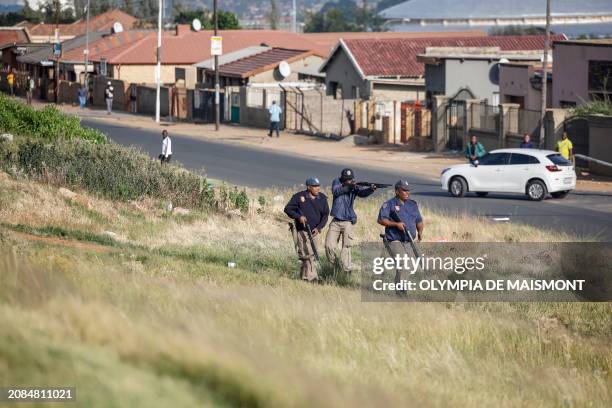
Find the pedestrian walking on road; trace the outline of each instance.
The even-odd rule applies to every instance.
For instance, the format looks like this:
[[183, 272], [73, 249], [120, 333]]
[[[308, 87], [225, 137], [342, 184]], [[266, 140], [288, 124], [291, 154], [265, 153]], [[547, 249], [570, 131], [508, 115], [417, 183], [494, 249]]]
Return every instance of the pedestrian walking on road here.
[[309, 226], [312, 233], [313, 240], [316, 240], [321, 234], [322, 229], [326, 226], [329, 214], [329, 208], [326, 195], [320, 192], [320, 181], [313, 177], [306, 180], [306, 190], [294, 194], [283, 211], [294, 220], [297, 233], [297, 245], [298, 255], [302, 263], [301, 268], [301, 279], [309, 281], [313, 281], [318, 278], [315, 262], [315, 257], [313, 245], [309, 240], [308, 231]]
[[562, 140], [558, 141], [557, 146], [557, 150], [565, 159], [570, 160], [572, 160], [569, 158], [573, 157], [573, 145], [571, 141], [568, 136], [567, 132], [564, 131], [562, 136]]
[[172, 143], [170, 138], [168, 135], [168, 131], [164, 129], [162, 132], [162, 148], [161, 153], [159, 157], [161, 164], [168, 163], [170, 162], [172, 154]]
[[[417, 204], [414, 200], [410, 199], [410, 190], [409, 183], [404, 180], [399, 180], [395, 185], [395, 197], [387, 201], [381, 206], [378, 217], [378, 223], [385, 227], [385, 239], [390, 256], [394, 258], [398, 255], [402, 257], [411, 255], [405, 243], [410, 241], [410, 236], [420, 243], [423, 237], [424, 223]], [[403, 269], [396, 269], [395, 282], [397, 283], [407, 279], [408, 270]], [[410, 235], [405, 232], [408, 231]]]
[[535, 148], [533, 142], [531, 142], [529, 133], [525, 133], [523, 137], [523, 141], [520, 145], [520, 148], [527, 148], [531, 149]]
[[88, 85], [84, 84], [79, 88], [78, 93], [78, 94], [80, 109], [82, 110], [86, 107], [88, 91], [87, 86]]
[[30, 76], [27, 77], [26, 86], [26, 94], [27, 104], [30, 105], [32, 104], [32, 100], [34, 88], [35, 86], [34, 79]]
[[[331, 214], [333, 218], [330, 224], [326, 238], [325, 245], [326, 256], [330, 262], [340, 264], [344, 272], [350, 273], [352, 271], [351, 252], [353, 237], [353, 228], [357, 221], [357, 216], [353, 207], [356, 197], [364, 198], [372, 194], [378, 188], [374, 185], [367, 187], [363, 187], [355, 185], [355, 179], [354, 172], [348, 168], [343, 169], [339, 178], [333, 180], [332, 185], [333, 200]], [[340, 239], [343, 240], [339, 257], [336, 251]]]
[[107, 115], [111, 115], [112, 111], [112, 107], [114, 95], [114, 88], [109, 80], [105, 89], [105, 96], [107, 107]]
[[270, 127], [268, 135], [271, 138], [274, 130], [276, 132], [276, 136], [279, 137], [280, 133], [280, 116], [282, 112], [282, 108], [276, 104], [276, 101], [272, 101], [272, 105], [269, 107], [270, 119]]
[[480, 158], [486, 154], [486, 151], [483, 146], [479, 141], [478, 143], [477, 137], [473, 135], [470, 142], [466, 148], [465, 155], [468, 159], [471, 164], [477, 165]]

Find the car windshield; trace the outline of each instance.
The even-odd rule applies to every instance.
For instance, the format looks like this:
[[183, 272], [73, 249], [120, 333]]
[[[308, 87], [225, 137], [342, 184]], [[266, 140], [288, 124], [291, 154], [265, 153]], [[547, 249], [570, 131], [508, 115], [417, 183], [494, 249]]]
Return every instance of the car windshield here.
[[556, 165], [561, 166], [572, 166], [572, 162], [566, 159], [560, 154], [551, 154], [546, 157], [552, 162]]

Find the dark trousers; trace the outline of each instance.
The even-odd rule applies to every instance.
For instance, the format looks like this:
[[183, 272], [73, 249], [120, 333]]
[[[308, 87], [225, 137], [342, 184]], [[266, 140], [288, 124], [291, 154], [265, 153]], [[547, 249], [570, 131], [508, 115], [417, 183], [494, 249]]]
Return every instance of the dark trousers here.
[[274, 130], [276, 133], [277, 137], [279, 137], [280, 131], [279, 132], [280, 123], [277, 121], [271, 121], [270, 124], [269, 136], [271, 137]]
[[164, 156], [160, 154], [159, 156], [161, 164], [168, 163], [172, 160], [171, 159], [172, 155], [167, 155], [169, 156], [165, 157]]

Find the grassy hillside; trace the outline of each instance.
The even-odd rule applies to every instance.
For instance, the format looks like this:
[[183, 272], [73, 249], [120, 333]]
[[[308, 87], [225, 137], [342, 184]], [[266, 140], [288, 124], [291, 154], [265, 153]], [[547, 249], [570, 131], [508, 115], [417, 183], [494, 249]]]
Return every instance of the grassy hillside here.
[[[224, 187], [211, 188], [203, 178], [174, 166], [161, 166], [139, 153], [109, 143], [74, 140], [53, 134], [43, 139], [27, 133], [12, 143], [0, 142], [0, 186], [0, 384], [24, 386], [76, 386], [78, 403], [64, 406], [103, 407], [167, 407], [222, 406], [261, 407], [304, 406], [607, 406], [612, 396], [612, 306], [608, 303], [361, 303], [357, 274], [328, 280], [322, 286], [297, 281], [298, 264], [282, 210], [290, 191], [241, 191]], [[552, 235], [526, 226], [494, 223], [482, 219], [436, 213], [423, 208], [429, 240], [523, 242], [573, 240], [577, 237]], [[374, 223], [381, 197], [357, 201], [360, 221], [354, 235], [359, 243], [378, 239], [380, 228]], [[190, 208], [168, 212], [169, 201]], [[237, 268], [227, 268], [228, 261], [236, 262]]]
[[[358, 289], [331, 284], [314, 286], [295, 280], [298, 267], [279, 206], [267, 205], [261, 213], [240, 214], [197, 210], [180, 217], [166, 212], [161, 201], [116, 202], [83, 194], [85, 204], [63, 197], [56, 186], [4, 178], [0, 183], [0, 229], [3, 252], [0, 263], [0, 326], [6, 334], [0, 337], [0, 384], [76, 385], [81, 406], [274, 406], [404, 405], [419, 402], [427, 406], [470, 405], [605, 406], [610, 397], [612, 310], [609, 304], [361, 304]], [[427, 213], [431, 235], [450, 235], [462, 240], [460, 224], [467, 223], [493, 241], [528, 237], [540, 240], [547, 237], [526, 227], [506, 231], [483, 220], [454, 219]], [[373, 217], [376, 207], [374, 200], [361, 201], [357, 209], [363, 220]], [[361, 241], [376, 233], [363, 222], [357, 234]], [[226, 268], [227, 260], [237, 260], [238, 268]], [[264, 192], [270, 199], [281, 192]]]

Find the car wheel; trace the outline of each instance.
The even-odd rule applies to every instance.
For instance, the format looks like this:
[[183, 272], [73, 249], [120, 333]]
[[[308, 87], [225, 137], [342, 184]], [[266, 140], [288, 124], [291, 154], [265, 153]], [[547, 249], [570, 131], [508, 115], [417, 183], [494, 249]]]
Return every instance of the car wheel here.
[[562, 199], [566, 197], [569, 193], [569, 191], [558, 191], [560, 192], [555, 192], [551, 193], [551, 196], [554, 198], [558, 199]]
[[486, 197], [488, 194], [488, 192], [476, 192], [477, 196], [482, 197]]
[[536, 201], [541, 201], [546, 197], [547, 191], [546, 185], [542, 181], [538, 180], [532, 180], [527, 185], [527, 195], [531, 200]]
[[449, 191], [452, 196], [457, 197], [463, 197], [465, 194], [467, 190], [467, 184], [465, 180], [461, 177], [454, 177], [450, 182], [449, 187]]

